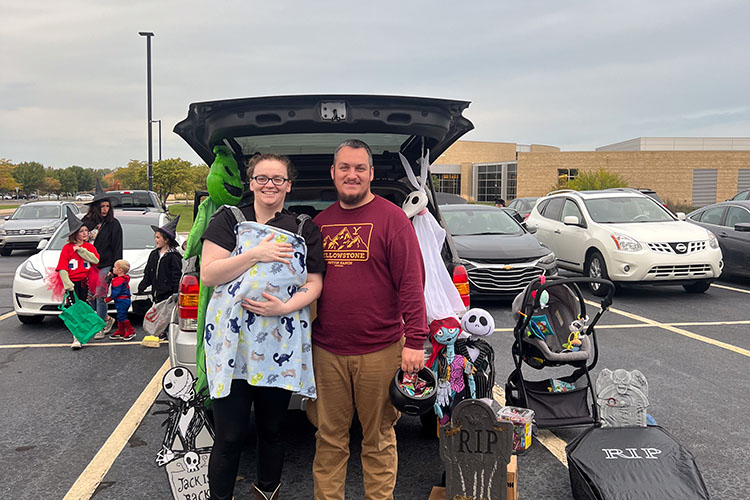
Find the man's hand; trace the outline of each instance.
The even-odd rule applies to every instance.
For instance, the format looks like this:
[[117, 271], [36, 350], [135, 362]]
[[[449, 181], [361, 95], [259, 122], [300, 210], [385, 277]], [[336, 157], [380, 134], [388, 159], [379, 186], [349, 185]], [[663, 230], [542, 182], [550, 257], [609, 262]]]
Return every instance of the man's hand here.
[[402, 363], [401, 368], [406, 373], [414, 373], [424, 368], [424, 349], [412, 349], [407, 347], [403, 347], [402, 352]]

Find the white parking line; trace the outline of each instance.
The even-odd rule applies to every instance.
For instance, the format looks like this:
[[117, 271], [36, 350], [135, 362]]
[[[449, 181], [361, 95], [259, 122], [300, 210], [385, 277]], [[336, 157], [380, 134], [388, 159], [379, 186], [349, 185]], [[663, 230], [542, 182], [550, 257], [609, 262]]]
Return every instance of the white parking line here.
[[170, 363], [168, 358], [153, 377], [136, 401], [110, 436], [62, 500], [89, 500], [93, 494], [141, 422], [161, 390], [161, 384], [164, 374], [170, 369]]
[[[35, 344], [10, 344], [0, 345], [0, 349], [40, 348], [70, 348], [70, 342], [65, 343]], [[140, 341], [123, 341], [104, 342], [96, 342], [88, 343], [83, 346], [86, 349], [93, 347], [109, 347], [114, 346], [118, 347], [131, 346], [141, 346]], [[159, 344], [167, 344], [167, 340], [162, 340]]]
[[712, 282], [711, 286], [714, 287], [727, 290], [750, 294], [750, 290], [746, 289], [731, 287], [724, 285], [720, 285]]

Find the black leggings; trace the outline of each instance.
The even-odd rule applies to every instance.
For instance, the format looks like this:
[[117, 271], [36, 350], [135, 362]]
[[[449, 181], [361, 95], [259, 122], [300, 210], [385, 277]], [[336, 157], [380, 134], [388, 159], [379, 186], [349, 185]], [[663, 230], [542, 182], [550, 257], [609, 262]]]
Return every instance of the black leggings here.
[[280, 482], [284, 457], [284, 448], [281, 435], [281, 429], [292, 392], [283, 389], [251, 386], [246, 380], [233, 380], [230, 395], [212, 401], [215, 429], [215, 439], [210, 457], [208, 474], [212, 500], [231, 500], [239, 465], [240, 455], [247, 436], [248, 425], [252, 403], [255, 407], [257, 443], [257, 476], [256, 483], [262, 491], [273, 491]]

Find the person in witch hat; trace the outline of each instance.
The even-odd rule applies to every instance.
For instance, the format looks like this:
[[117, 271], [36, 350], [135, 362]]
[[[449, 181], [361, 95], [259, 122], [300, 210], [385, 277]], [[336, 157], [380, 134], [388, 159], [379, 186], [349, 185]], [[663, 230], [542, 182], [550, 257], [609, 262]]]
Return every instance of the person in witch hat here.
[[[96, 266], [100, 261], [99, 254], [95, 246], [88, 242], [89, 230], [73, 212], [70, 208], [66, 206], [67, 214], [67, 230], [68, 242], [62, 248], [56, 270], [63, 288], [67, 291], [75, 293], [79, 300], [87, 301], [90, 286], [96, 285], [99, 273]], [[82, 348], [80, 342], [74, 337], [71, 348], [75, 350]]]
[[[159, 303], [178, 293], [182, 270], [182, 257], [178, 251], [177, 233], [176, 229], [180, 217], [179, 215], [161, 227], [151, 226], [154, 233], [155, 248], [149, 255], [143, 278], [138, 287], [138, 294], [144, 294], [147, 288], [151, 287], [151, 292], [154, 303]], [[162, 332], [161, 339], [165, 336]]]
[[107, 293], [108, 283], [105, 276], [111, 271], [115, 261], [123, 259], [123, 243], [122, 228], [119, 222], [114, 216], [111, 202], [98, 179], [97, 179], [94, 199], [88, 203], [88, 211], [82, 220], [89, 230], [89, 240], [96, 248], [100, 256], [99, 269], [99, 278], [98, 286], [91, 289], [93, 297], [91, 305], [100, 317], [106, 321], [105, 328], [95, 335], [93, 339], [103, 339], [112, 328], [115, 322], [107, 313], [108, 306], [105, 300]]

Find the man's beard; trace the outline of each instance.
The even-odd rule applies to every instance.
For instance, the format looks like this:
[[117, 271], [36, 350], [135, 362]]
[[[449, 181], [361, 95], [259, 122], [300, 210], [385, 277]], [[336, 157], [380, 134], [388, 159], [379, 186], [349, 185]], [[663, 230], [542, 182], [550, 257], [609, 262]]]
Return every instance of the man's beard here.
[[355, 205], [359, 203], [365, 199], [368, 193], [369, 192], [365, 191], [357, 194], [343, 194], [340, 192], [338, 192], [338, 197], [339, 201], [344, 203], [348, 205]]

